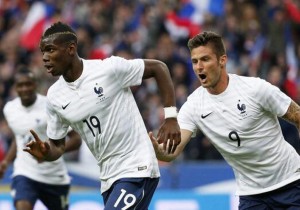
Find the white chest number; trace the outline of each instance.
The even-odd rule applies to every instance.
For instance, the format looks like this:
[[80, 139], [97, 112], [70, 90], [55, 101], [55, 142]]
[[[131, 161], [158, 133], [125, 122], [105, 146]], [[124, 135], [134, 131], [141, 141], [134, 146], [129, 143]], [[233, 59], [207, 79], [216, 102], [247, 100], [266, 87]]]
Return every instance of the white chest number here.
[[122, 189], [121, 188], [121, 193], [114, 205], [115, 209], [119, 204], [122, 199], [125, 205], [121, 210], [125, 210], [129, 208], [135, 204], [136, 200], [136, 199], [135, 195], [131, 194], [126, 194], [126, 190]]

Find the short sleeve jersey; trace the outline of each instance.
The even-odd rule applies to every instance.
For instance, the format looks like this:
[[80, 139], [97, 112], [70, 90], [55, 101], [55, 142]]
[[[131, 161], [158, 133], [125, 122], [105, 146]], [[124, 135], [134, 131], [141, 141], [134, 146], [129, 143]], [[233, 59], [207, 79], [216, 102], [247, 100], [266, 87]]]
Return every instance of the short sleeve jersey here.
[[100, 168], [101, 192], [108, 190], [113, 182], [121, 178], [136, 177], [159, 177], [159, 171], [158, 164], [152, 144], [147, 133], [147, 131], [140, 113], [130, 88], [130, 86], [140, 85], [141, 83], [144, 70], [144, 61], [141, 59], [128, 60], [115, 56], [102, 60], [83, 60], [83, 70], [82, 74], [76, 81], [69, 83], [65, 81], [62, 77], [55, 83], [50, 88], [47, 95], [48, 99], [48, 108], [49, 118], [47, 134], [50, 139], [59, 139], [65, 136], [69, 125], [79, 133], [96, 159]]
[[292, 100], [276, 87], [262, 79], [229, 74], [229, 84], [226, 90], [222, 93], [218, 95], [209, 94], [205, 88], [201, 87], [197, 89], [189, 96], [187, 101], [180, 110], [178, 118], [181, 129], [189, 130], [193, 132], [199, 129], [209, 138], [211, 142], [222, 155], [227, 162], [232, 166], [238, 187], [237, 194], [242, 195], [258, 194], [270, 191], [281, 187], [296, 180], [300, 179], [300, 157], [293, 147], [284, 139], [277, 117], [283, 116], [286, 112]]
[[28, 107], [23, 106], [19, 97], [16, 98], [6, 104], [3, 111], [7, 122], [9, 126], [13, 132], [15, 136], [17, 148], [17, 155], [15, 161], [14, 160], [13, 176], [22, 175], [39, 182], [50, 184], [61, 185], [70, 183], [70, 178], [63, 160], [63, 158], [59, 158], [58, 160], [50, 162], [43, 162], [39, 163], [33, 156], [28, 153], [23, 151], [26, 144], [33, 138], [30, 132], [30, 129], [33, 129], [39, 136], [42, 140], [47, 139], [46, 131], [47, 123], [47, 113], [46, 111], [47, 101], [46, 97], [38, 94], [37, 99], [34, 104]]

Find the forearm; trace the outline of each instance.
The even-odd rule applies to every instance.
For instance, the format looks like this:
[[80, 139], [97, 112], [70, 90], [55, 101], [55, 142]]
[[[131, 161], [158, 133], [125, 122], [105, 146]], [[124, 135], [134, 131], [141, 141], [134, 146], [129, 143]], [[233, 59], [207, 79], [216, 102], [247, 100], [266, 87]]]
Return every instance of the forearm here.
[[80, 148], [82, 141], [80, 135], [76, 132], [72, 130], [68, 134], [68, 138], [65, 143], [65, 152], [70, 152], [76, 150], [78, 150]]
[[16, 144], [15, 139], [14, 139], [6, 155], [2, 161], [0, 163], [0, 178], [2, 178], [3, 177], [6, 170], [9, 164], [12, 163], [15, 158], [16, 154]]
[[162, 66], [162, 71], [155, 77], [156, 79], [157, 84], [162, 100], [164, 107], [169, 107], [173, 106], [176, 107], [176, 103], [174, 87], [170, 76], [169, 73], [168, 69], [165, 64], [163, 65]]
[[286, 113], [282, 118], [293, 124], [297, 127], [297, 128], [300, 133], [300, 108], [298, 104], [293, 101], [292, 101]]
[[44, 157], [44, 160], [49, 161], [54, 161], [61, 157], [64, 154], [65, 150], [65, 140], [50, 140], [52, 139], [48, 140], [48, 145], [49, 143], [50, 148], [48, 152]]
[[16, 142], [14, 138], [7, 153], [3, 161], [1, 162], [5, 162], [7, 165], [13, 162], [16, 156]]

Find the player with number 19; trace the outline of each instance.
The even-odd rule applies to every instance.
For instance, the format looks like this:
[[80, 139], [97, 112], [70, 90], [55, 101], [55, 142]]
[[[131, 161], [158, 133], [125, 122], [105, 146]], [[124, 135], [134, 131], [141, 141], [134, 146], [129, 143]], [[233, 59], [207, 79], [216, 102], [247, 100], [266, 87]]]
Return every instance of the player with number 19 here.
[[101, 190], [105, 205], [105, 209], [147, 209], [158, 183], [160, 175], [157, 159], [142, 118], [130, 88], [132, 86], [140, 85], [143, 79], [152, 78], [156, 80], [166, 112], [165, 120], [159, 130], [159, 141], [164, 143], [165, 149], [169, 139], [174, 148], [166, 152], [173, 153], [180, 141], [180, 130], [177, 120], [177, 111], [175, 105], [175, 96], [174, 89], [168, 68], [164, 63], [156, 60], [133, 59], [129, 60], [115, 56], [104, 59], [87, 60], [79, 57], [77, 53], [77, 37], [72, 28], [58, 21], [46, 30], [40, 42], [40, 47], [47, 72], [60, 78], [50, 87], [47, 94], [48, 102], [48, 121], [47, 134], [49, 138], [48, 147], [41, 143], [38, 136], [32, 131], [36, 141], [31, 141], [24, 150], [30, 153], [38, 158], [51, 161], [56, 159], [63, 153], [64, 147], [62, 142], [66, 134], [69, 125], [79, 133], [98, 162], [100, 170]]
[[189, 40], [188, 45], [190, 50], [193, 69], [201, 84], [188, 98], [179, 111], [178, 120], [181, 130], [181, 143], [177, 148], [174, 154], [165, 154], [151, 133], [150, 134], [158, 159], [168, 161], [175, 159], [182, 151], [196, 130], [201, 130], [232, 167], [236, 178], [237, 188], [237, 193], [240, 197], [239, 210], [288, 209], [300, 209], [300, 157], [294, 148], [284, 139], [278, 119], [280, 117], [296, 125], [300, 131], [300, 107], [277, 87], [260, 78], [240, 76], [227, 73], [226, 68], [227, 57], [225, 48], [221, 37], [213, 32], [203, 32]]

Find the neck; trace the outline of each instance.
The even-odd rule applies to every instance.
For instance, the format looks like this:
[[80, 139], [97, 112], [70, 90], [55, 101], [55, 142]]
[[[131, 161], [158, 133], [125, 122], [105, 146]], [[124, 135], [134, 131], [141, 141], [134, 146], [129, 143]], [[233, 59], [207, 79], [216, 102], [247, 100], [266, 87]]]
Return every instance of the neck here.
[[210, 94], [216, 95], [220, 94], [224, 92], [228, 86], [229, 82], [229, 75], [225, 72], [221, 77], [219, 81], [215, 87], [212, 87], [207, 89]]
[[65, 75], [63, 75], [63, 76], [65, 80], [65, 81], [69, 82], [73, 82], [77, 80], [81, 75], [83, 71], [83, 64], [82, 59], [78, 57], [79, 58], [75, 60], [71, 65], [69, 69]]
[[28, 107], [34, 104], [37, 98], [37, 97], [36, 93], [30, 100], [22, 100], [21, 98], [21, 102], [24, 107]]

